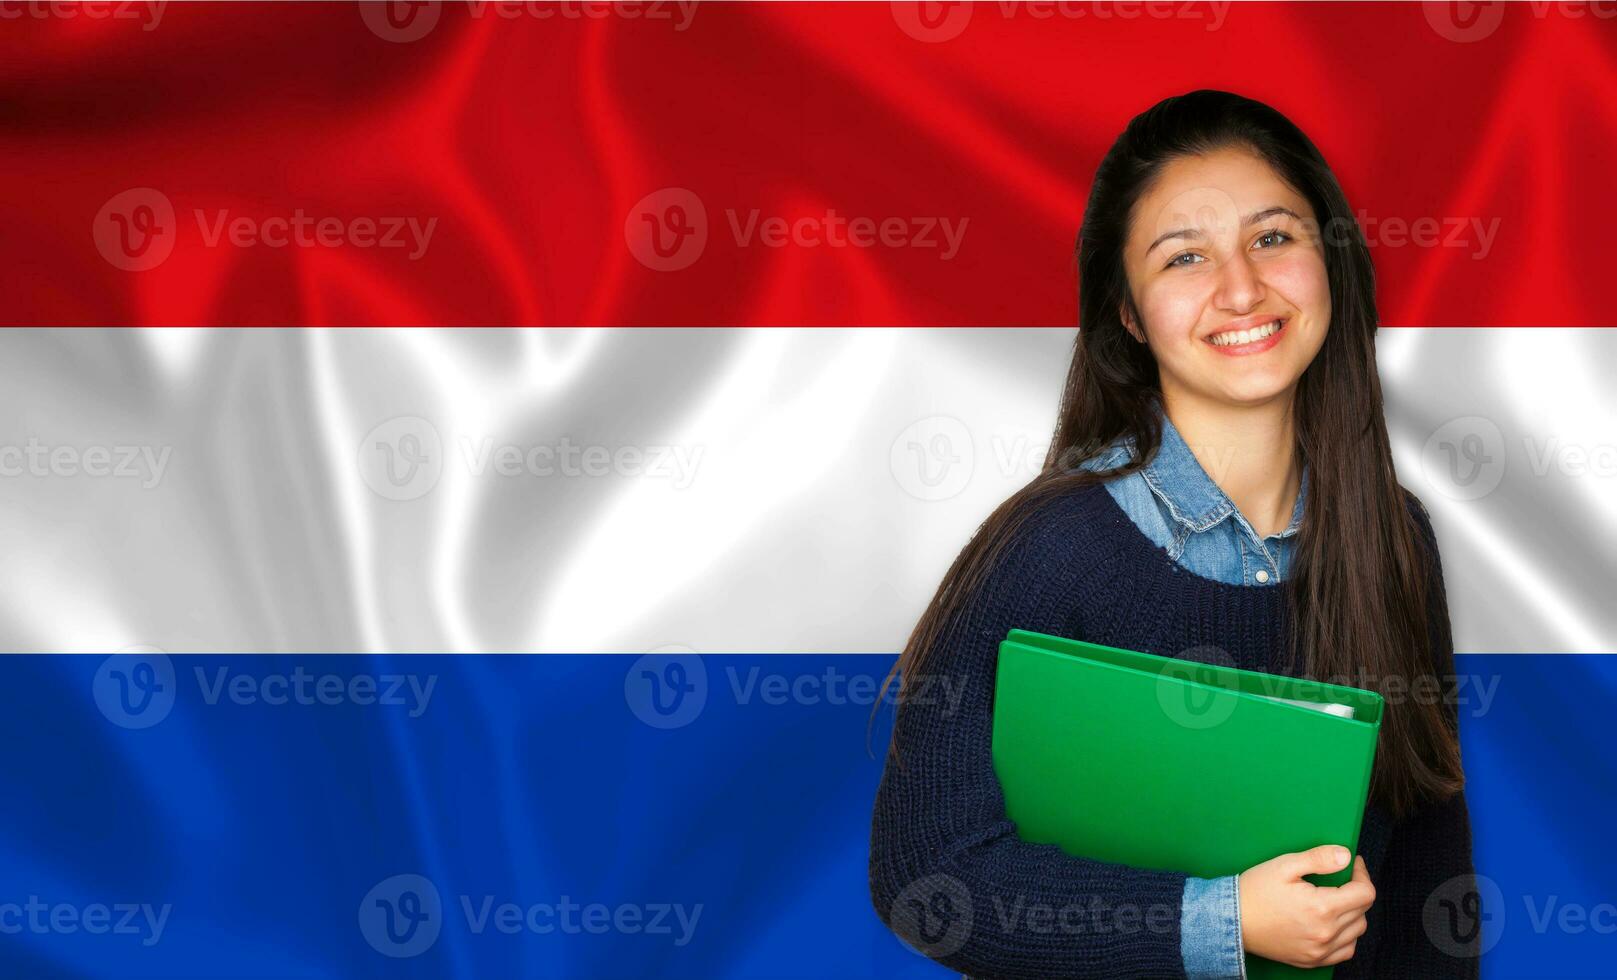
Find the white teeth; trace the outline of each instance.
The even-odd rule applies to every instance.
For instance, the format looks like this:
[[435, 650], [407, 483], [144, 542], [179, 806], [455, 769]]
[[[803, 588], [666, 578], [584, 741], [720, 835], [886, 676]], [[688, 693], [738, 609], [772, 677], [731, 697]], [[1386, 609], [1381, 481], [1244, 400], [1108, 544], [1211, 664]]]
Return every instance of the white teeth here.
[[1227, 332], [1215, 335], [1210, 339], [1215, 346], [1231, 346], [1245, 344], [1260, 340], [1273, 334], [1279, 330], [1281, 325], [1279, 320], [1275, 320], [1261, 327], [1245, 330]]

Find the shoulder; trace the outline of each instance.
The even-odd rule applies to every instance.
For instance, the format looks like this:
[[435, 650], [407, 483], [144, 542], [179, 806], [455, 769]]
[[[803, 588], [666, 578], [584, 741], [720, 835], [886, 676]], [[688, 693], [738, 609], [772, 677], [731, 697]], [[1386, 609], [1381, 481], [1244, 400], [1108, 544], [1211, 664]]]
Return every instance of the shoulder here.
[[1066, 530], [1073, 532], [1092, 532], [1096, 529], [1090, 525], [1109, 508], [1109, 496], [1104, 481], [1095, 481], [1076, 486], [1067, 486], [1027, 503], [1027, 526], [1038, 531]]
[[1047, 568], [1060, 567], [1076, 568], [1090, 564], [1098, 556], [1116, 549], [1129, 519], [1117, 506], [1104, 483], [1093, 482], [1074, 487], [1064, 487], [1037, 493], [1024, 492], [1006, 503], [1012, 510], [1012, 529], [1003, 545], [1002, 560], [1020, 564], [1029, 563]]

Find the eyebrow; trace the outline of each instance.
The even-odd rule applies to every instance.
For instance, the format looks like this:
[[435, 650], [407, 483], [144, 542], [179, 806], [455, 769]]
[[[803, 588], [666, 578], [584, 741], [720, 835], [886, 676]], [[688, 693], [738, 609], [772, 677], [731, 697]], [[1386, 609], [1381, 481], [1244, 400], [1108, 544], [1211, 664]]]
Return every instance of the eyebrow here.
[[[1287, 215], [1294, 219], [1301, 220], [1297, 214], [1284, 206], [1272, 206], [1249, 215], [1243, 219], [1242, 226], [1249, 226], [1281, 214]], [[1144, 254], [1148, 255], [1165, 241], [1172, 238], [1199, 239], [1204, 237], [1198, 229], [1185, 228], [1166, 232], [1153, 241]]]

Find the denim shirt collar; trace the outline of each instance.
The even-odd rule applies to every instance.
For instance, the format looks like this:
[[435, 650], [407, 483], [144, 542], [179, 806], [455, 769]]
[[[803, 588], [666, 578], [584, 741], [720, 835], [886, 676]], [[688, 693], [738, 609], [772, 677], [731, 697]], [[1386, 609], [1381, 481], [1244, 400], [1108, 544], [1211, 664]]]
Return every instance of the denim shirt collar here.
[[[1250, 530], [1250, 526], [1228, 497], [1207, 474], [1166, 413], [1161, 413], [1162, 432], [1161, 445], [1141, 473], [1151, 489], [1167, 507], [1174, 519], [1192, 532], [1204, 532], [1234, 514], [1239, 522]], [[1284, 530], [1268, 537], [1284, 538], [1295, 535], [1299, 529], [1308, 488], [1308, 468], [1304, 463], [1299, 491], [1290, 522]]]

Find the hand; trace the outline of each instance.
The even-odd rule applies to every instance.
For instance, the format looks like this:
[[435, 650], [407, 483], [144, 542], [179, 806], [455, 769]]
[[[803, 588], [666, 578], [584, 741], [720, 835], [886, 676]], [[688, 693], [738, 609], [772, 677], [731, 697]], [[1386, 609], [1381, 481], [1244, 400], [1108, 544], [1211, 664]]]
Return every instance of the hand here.
[[1354, 955], [1357, 940], [1367, 928], [1365, 914], [1376, 896], [1362, 858], [1355, 858], [1352, 880], [1339, 887], [1317, 886], [1303, 879], [1303, 875], [1334, 873], [1347, 865], [1349, 850], [1338, 845], [1323, 845], [1303, 852], [1284, 854], [1241, 873], [1238, 879], [1242, 937], [1246, 952], [1305, 969], [1341, 963]]

